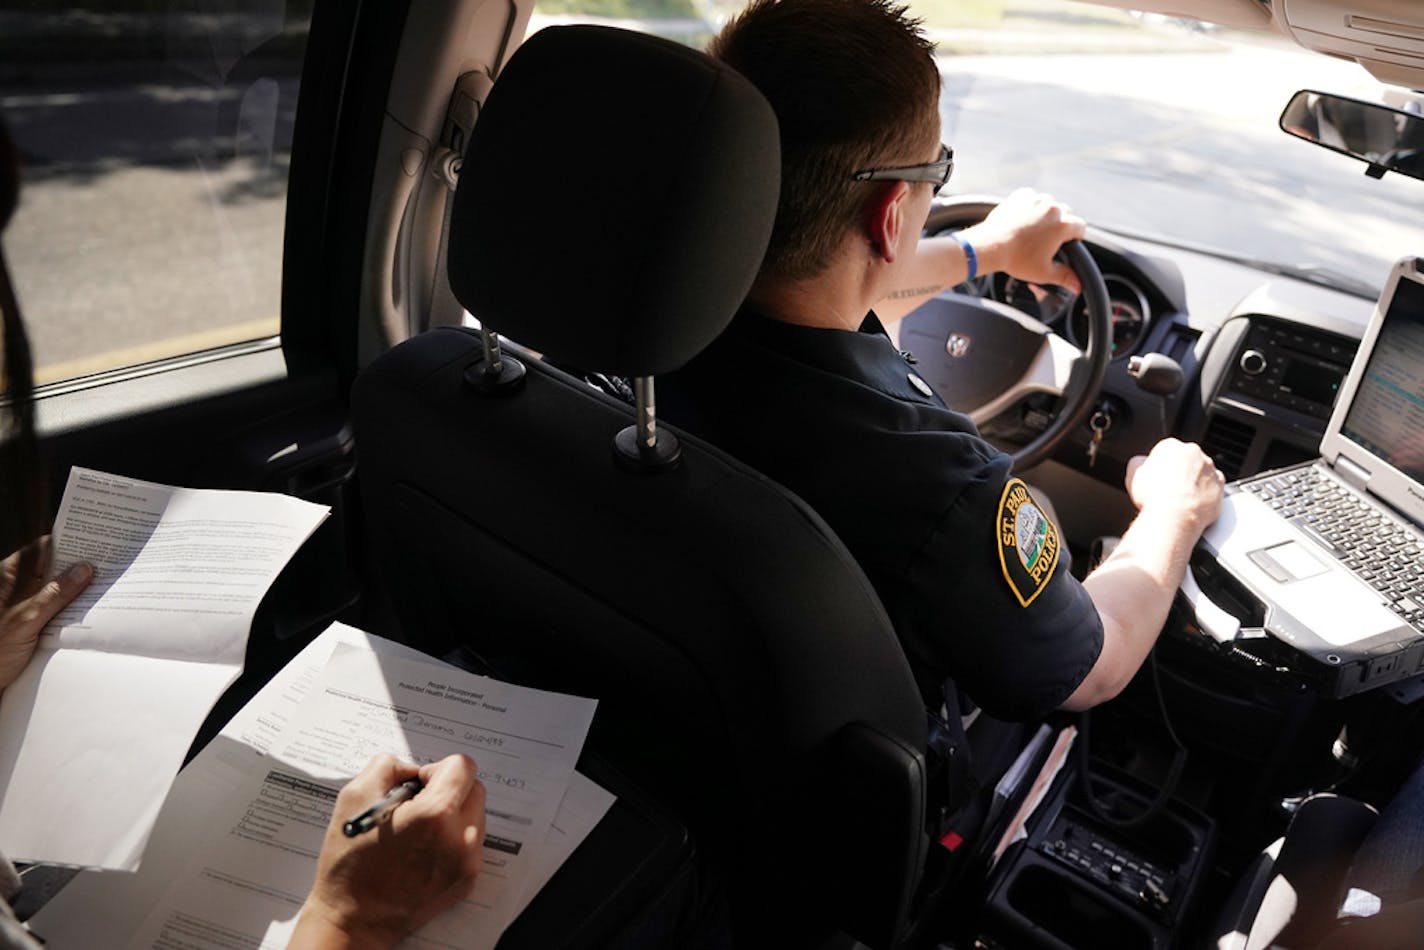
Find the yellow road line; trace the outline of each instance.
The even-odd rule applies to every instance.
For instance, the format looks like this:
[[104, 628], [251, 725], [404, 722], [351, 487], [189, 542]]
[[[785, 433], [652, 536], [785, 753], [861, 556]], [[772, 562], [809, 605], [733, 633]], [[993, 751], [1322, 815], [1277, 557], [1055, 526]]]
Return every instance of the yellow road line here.
[[275, 335], [279, 332], [280, 322], [278, 318], [272, 317], [159, 340], [137, 346], [112, 350], [86, 357], [38, 366], [35, 371], [36, 385], [66, 380], [109, 370]]

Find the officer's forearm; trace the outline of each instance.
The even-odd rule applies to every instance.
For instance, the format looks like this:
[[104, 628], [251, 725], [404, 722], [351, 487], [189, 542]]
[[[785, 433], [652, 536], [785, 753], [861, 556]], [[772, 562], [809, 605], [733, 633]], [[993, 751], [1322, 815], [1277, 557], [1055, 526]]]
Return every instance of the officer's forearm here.
[[1201, 529], [1196, 520], [1176, 510], [1144, 508], [1109, 557], [1083, 583], [1098, 610], [1104, 626], [1104, 644], [1098, 661], [1064, 706], [1072, 710], [1086, 709], [1113, 697], [1124, 688], [1141, 665], [1159, 635]]

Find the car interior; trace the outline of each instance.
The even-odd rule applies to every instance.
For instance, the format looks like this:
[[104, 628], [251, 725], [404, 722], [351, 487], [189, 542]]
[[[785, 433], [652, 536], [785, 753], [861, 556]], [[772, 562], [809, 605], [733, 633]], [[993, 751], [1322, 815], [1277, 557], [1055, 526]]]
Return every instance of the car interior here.
[[[1306, 649], [1272, 626], [1259, 598], [1202, 549], [1151, 658], [1124, 693], [1091, 713], [1018, 726], [926, 708], [886, 612], [851, 553], [806, 502], [740, 460], [656, 417], [656, 379], [691, 359], [729, 324], [756, 273], [771, 229], [779, 183], [776, 117], [750, 83], [694, 48], [620, 23], [532, 25], [533, 0], [236, 1], [201, 10], [176, 1], [118, 14], [71, 12], [63, 28], [96, 44], [90, 73], [53, 66], [57, 12], [33, 3], [0, 15], [0, 109], [23, 153], [26, 194], [70, 196], [33, 199], [4, 241], [32, 335], [82, 337], [154, 309], [145, 288], [178, 285], [196, 301], [162, 314], [191, 345], [175, 355], [137, 346], [104, 367], [76, 358], [43, 378], [35, 402], [55, 503], [74, 464], [174, 485], [283, 491], [332, 508], [265, 598], [250, 635], [245, 672], [205, 723], [194, 750], [326, 625], [338, 619], [490, 676], [599, 699], [581, 769], [619, 795], [616, 807], [504, 935], [500, 947], [693, 946], [729, 931], [737, 946], [1018, 948], [1364, 946], [1333, 913], [1353, 852], [1424, 753], [1424, 642], [1361, 653]], [[1082, 294], [990, 273], [941, 294], [900, 322], [896, 341], [926, 378], [1052, 500], [1080, 576], [1123, 533], [1135, 510], [1122, 484], [1130, 461], [1167, 436], [1198, 442], [1231, 481], [1315, 460], [1379, 297], [1379, 273], [1332, 278], [1090, 222], [1086, 238], [1064, 249]], [[1267, 35], [1358, 66], [1404, 93], [1424, 88], [1424, 12], [1405, 0], [1216, 0], [1195, 4], [1097, 0]], [[1350, 157], [1357, 176], [1424, 179], [1420, 111], [1309, 89], [1282, 103], [1278, 132]], [[144, 163], [184, 172], [211, 196], [216, 238], [149, 215]], [[109, 240], [138, 245], [167, 228], [189, 249], [106, 275], [94, 248]], [[263, 306], [280, 319], [224, 341], [201, 322], [262, 282]], [[981, 221], [997, 197], [951, 192], [931, 209], [927, 235]], [[1412, 590], [1424, 583], [1424, 532], [1408, 517], [1397, 572]], [[51, 331], [46, 299], [96, 295], [82, 327]], [[648, 928], [691, 888], [704, 897], [659, 944]], [[142, 122], [175, 121], [172, 153], [147, 155]], [[98, 186], [114, 181], [123, 237], [107, 237]], [[274, 188], [286, 198], [265, 232], [244, 215]], [[44, 234], [66, 250], [58, 276], [38, 278]], [[143, 35], [129, 42], [92, 25], [107, 14]], [[1003, 358], [973, 363], [962, 351], [990, 339]], [[1421, 632], [1424, 607], [1389, 606]], [[263, 243], [265, 258], [233, 250], [237, 237]], [[164, 98], [178, 76], [192, 93]]]

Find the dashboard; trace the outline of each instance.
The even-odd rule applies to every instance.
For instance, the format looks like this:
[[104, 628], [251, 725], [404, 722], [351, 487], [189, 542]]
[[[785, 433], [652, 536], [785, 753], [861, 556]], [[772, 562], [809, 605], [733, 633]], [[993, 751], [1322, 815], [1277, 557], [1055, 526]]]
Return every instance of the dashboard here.
[[[1185, 247], [1091, 231], [1085, 244], [1103, 276], [1111, 301], [1113, 349], [1091, 418], [1059, 444], [1050, 461], [1026, 472], [1024, 477], [1051, 498], [1070, 547], [1090, 551], [1096, 539], [1121, 535], [1136, 512], [1123, 489], [1128, 462], [1168, 436], [1198, 443], [1230, 481], [1315, 459], [1376, 300]], [[1293, 689], [1321, 673], [1278, 638], [1261, 636], [1224, 652], [1199, 634], [1179, 637], [1187, 650], [1201, 653], [1201, 682], [1220, 683], [1223, 663], [1244, 670], [1247, 685], [1273, 675]], [[1080, 349], [1084, 341], [1082, 300], [1073, 292], [996, 275], [976, 280], [968, 292], [994, 302], [991, 309], [1011, 307], [1039, 321]], [[986, 438], [1006, 448], [1029, 441], [1053, 415], [1057, 396], [1029, 391], [979, 426]], [[1144, 389], [1129, 370], [1131, 358], [1154, 356], [1180, 366], [1182, 382], [1169, 392]], [[1207, 570], [1213, 599], [1233, 604], [1237, 618], [1253, 616], [1252, 598], [1231, 599], [1230, 581]], [[1109, 419], [1101, 439], [1094, 440], [1094, 419]], [[1380, 666], [1379, 676], [1390, 675], [1395, 667]]]
[[[1112, 355], [1097, 405], [1112, 421], [1096, 452], [1087, 451], [1094, 433], [1084, 425], [1058, 451], [1053, 462], [1119, 491], [1128, 461], [1168, 436], [1199, 442], [1229, 479], [1314, 458], [1337, 394], [1373, 308], [1374, 299], [1276, 273], [1203, 250], [1090, 228], [1085, 244], [1102, 272], [1111, 303]], [[962, 290], [1013, 308], [1038, 320], [1080, 349], [1087, 338], [1083, 299], [1070, 291], [997, 274], [982, 276]], [[980, 427], [990, 440], [1022, 443], [1052, 408], [1053, 399], [1034, 395]], [[1144, 391], [1129, 373], [1129, 357], [1158, 353], [1182, 367], [1183, 385], [1165, 397]]]
[[[1066, 339], [1081, 348], [1086, 346], [1088, 336], [1086, 308], [1083, 298], [1062, 287], [1038, 284], [999, 273], [981, 279], [980, 289], [983, 296], [1009, 305], [1059, 330]], [[1150, 325], [1152, 311], [1146, 294], [1132, 278], [1115, 273], [1104, 272], [1103, 277], [1111, 305], [1112, 359], [1122, 359], [1135, 352]]]

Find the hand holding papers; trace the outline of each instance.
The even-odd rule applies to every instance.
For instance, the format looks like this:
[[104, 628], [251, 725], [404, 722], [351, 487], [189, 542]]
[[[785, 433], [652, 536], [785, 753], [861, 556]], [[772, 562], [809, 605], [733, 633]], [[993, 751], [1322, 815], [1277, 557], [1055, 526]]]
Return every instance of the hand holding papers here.
[[85, 563], [76, 563], [50, 578], [50, 538], [45, 536], [0, 561], [0, 692], [23, 672], [34, 652], [41, 632], [51, 619], [82, 591], [92, 577], [92, 567]]
[[76, 468], [72, 471], [53, 534], [53, 565], [58, 571], [81, 559], [96, 566], [95, 581], [46, 627], [30, 665], [0, 697], [0, 838], [11, 858], [131, 870], [137, 865], [154, 819], [192, 737], [217, 698], [241, 671], [248, 632], [258, 604], [282, 567], [328, 513], [326, 508], [283, 495], [173, 488]]

